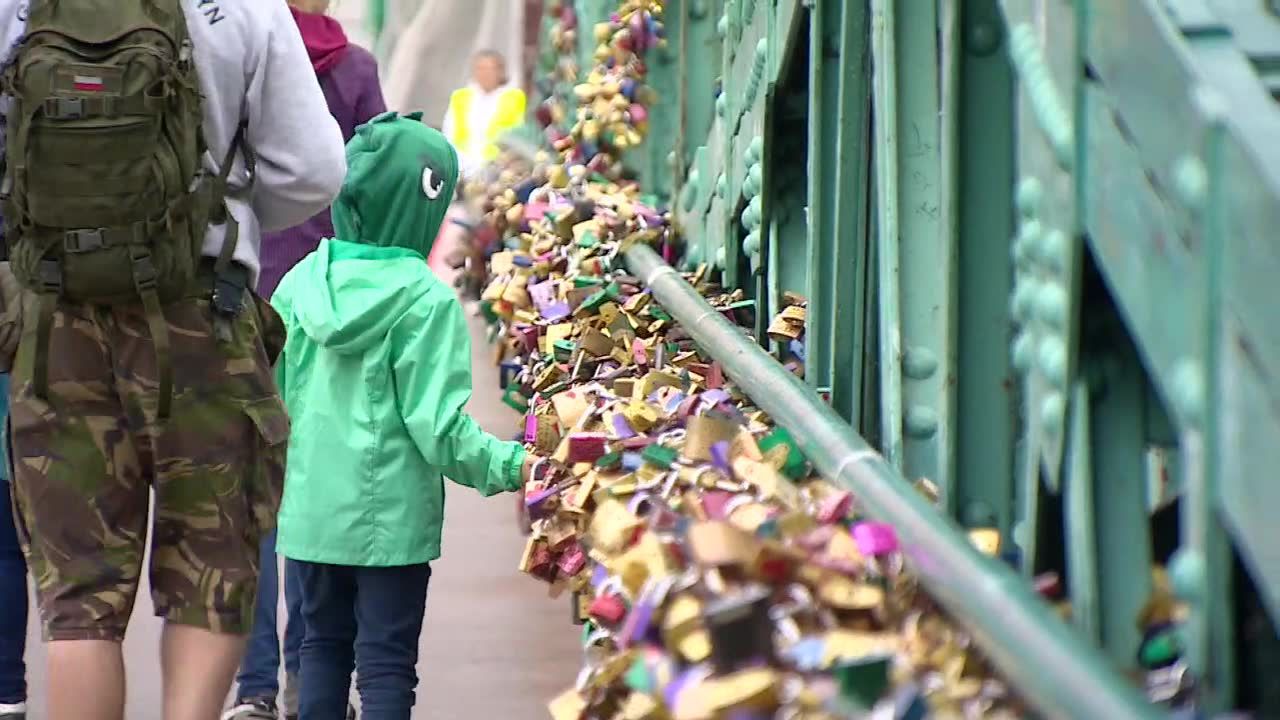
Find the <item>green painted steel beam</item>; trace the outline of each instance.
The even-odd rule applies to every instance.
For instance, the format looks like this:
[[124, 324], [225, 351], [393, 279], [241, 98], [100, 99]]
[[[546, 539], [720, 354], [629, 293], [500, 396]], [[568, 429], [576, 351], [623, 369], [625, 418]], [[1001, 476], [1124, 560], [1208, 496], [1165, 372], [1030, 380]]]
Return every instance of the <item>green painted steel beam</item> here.
[[1164, 713], [1150, 705], [1044, 603], [1024, 580], [1002, 563], [980, 553], [957, 526], [935, 510], [890, 464], [813, 392], [714, 309], [649, 247], [636, 244], [624, 253], [629, 270], [642, 279], [655, 298], [725, 370], [740, 387], [752, 389], [753, 400], [779, 424], [794, 433], [802, 451], [821, 474], [855, 492], [870, 514], [894, 525], [921, 581], [939, 603], [972, 634], [988, 657], [1019, 692], [1046, 717], [1086, 719], [1113, 718], [1140, 719], [1162, 717]]
[[897, 116], [898, 96], [896, 62], [895, 0], [871, 0], [871, 32], [873, 73], [874, 143], [877, 272], [878, 346], [880, 395], [880, 445], [888, 463], [900, 472], [903, 468], [903, 436], [900, 259], [898, 120]]
[[830, 390], [832, 406], [849, 422], [859, 424], [862, 412], [862, 382], [867, 341], [866, 302], [870, 279], [866, 258], [869, 166], [870, 76], [867, 4], [859, 3], [824, 3], [811, 12], [809, 44], [810, 81], [809, 96], [809, 326], [806, 332], [806, 378], [813, 387]]
[[[1144, 372], [1136, 356], [1123, 340], [1112, 340], [1090, 356], [1104, 366], [1096, 395], [1080, 409], [1089, 411], [1091, 465], [1088, 481], [1092, 483], [1091, 537], [1098, 550], [1094, 563], [1097, 575], [1068, 575], [1068, 583], [1085, 585], [1078, 592], [1081, 596], [1096, 597], [1101, 612], [1092, 620], [1106, 652], [1119, 666], [1133, 666], [1141, 637], [1137, 621], [1141, 609], [1151, 594], [1151, 570], [1153, 559], [1147, 512], [1143, 449], [1146, 445]], [[1080, 534], [1068, 534], [1067, 543], [1091, 541]]]
[[[974, 518], [990, 515], [1006, 538], [1014, 537], [1015, 502], [1014, 459], [1021, 396], [1008, 349], [1013, 338], [1007, 313], [1013, 278], [1010, 269], [1009, 244], [1014, 232], [1014, 209], [1010, 190], [1014, 187], [1014, 149], [1013, 71], [1007, 56], [1007, 33], [996, 0], [971, 0], [962, 4], [958, 17], [943, 26], [955, 30], [944, 33], [945, 61], [955, 64], [954, 81], [942, 83], [944, 116], [955, 124], [943, 144], [949, 161], [942, 177], [952, 188], [943, 195], [945, 224], [953, 228], [958, 246], [957, 311], [953, 330], [956, 350], [956, 420], [955, 424], [956, 470], [951, 497], [954, 510]], [[1023, 547], [1023, 566], [1030, 570], [1034, 553]], [[1038, 477], [1029, 489], [1038, 491]], [[1015, 537], [1021, 548], [1026, 538]]]
[[[1280, 110], [1247, 55], [1233, 42], [1232, 27], [1211, 12], [1167, 14], [1163, 2], [1097, 3], [1090, 56], [1104, 90], [1109, 115], [1122, 121], [1122, 136], [1137, 154], [1142, 172], [1154, 182], [1177, 235], [1113, 223], [1114, 232], [1093, 232], [1090, 240], [1154, 378], [1182, 426], [1195, 429], [1204, 421], [1206, 378], [1206, 342], [1222, 346], [1218, 372], [1227, 377], [1220, 421], [1240, 432], [1224, 432], [1217, 466], [1207, 470], [1216, 476], [1214, 498], [1274, 622], [1280, 622], [1280, 543], [1275, 542], [1273, 507], [1280, 506], [1280, 484], [1257, 482], [1280, 462], [1280, 323], [1275, 322], [1274, 278], [1280, 275], [1280, 253], [1273, 239], [1280, 212]], [[1204, 203], [1210, 182], [1207, 161], [1187, 139], [1199, 137], [1217, 113], [1222, 118], [1222, 142], [1216, 175], [1228, 189], [1221, 196], [1223, 225], [1220, 288], [1222, 337], [1203, 338], [1203, 324], [1193, 320], [1216, 299], [1206, 296], [1206, 284], [1186, 284], [1186, 277], [1204, 277], [1209, 234], [1202, 235], [1193, 216]], [[1250, 40], [1250, 53], [1258, 54], [1269, 40], [1273, 52], [1280, 52], [1280, 36], [1266, 34]], [[1192, 306], [1191, 322], [1176, 322], [1178, 311], [1162, 306], [1164, 302]], [[1160, 287], [1183, 286], [1177, 297], [1164, 298]], [[1274, 28], [1274, 18], [1258, 15], [1254, 25]], [[1108, 221], [1100, 207], [1091, 221], [1097, 227]], [[1133, 63], [1134, 56], [1162, 61]]]
[[[953, 494], [954, 456], [954, 348], [951, 332], [955, 316], [956, 238], [943, 223], [943, 195], [950, 185], [942, 176], [942, 109], [940, 105], [940, 76], [939, 17], [936, 3], [913, 0], [896, 0], [892, 27], [896, 94], [896, 120], [899, 298], [901, 356], [895, 359], [902, 367], [903, 470], [908, 478], [927, 477], [934, 481], [948, 498]], [[991, 524], [993, 515], [975, 520], [975, 524]]]

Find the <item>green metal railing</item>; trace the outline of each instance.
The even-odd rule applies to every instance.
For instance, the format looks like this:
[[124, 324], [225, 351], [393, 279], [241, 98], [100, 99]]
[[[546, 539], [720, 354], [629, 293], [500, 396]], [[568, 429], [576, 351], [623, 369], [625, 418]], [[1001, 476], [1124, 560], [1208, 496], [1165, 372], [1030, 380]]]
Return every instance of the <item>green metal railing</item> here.
[[878, 452], [811, 390], [703, 299], [699, 293], [647, 246], [635, 245], [624, 254], [627, 266], [690, 336], [716, 360], [740, 387], [757, 389], [751, 399], [796, 439], [802, 451], [823, 476], [851, 490], [872, 515], [894, 525], [915, 570], [931, 594], [975, 637], [985, 652], [1022, 695], [1047, 717], [1080, 719], [1123, 718], [1135, 720], [1164, 716], [1112, 670], [1110, 664], [1055, 615], [1024, 579], [1005, 565], [978, 552], [961, 530], [942, 515]]

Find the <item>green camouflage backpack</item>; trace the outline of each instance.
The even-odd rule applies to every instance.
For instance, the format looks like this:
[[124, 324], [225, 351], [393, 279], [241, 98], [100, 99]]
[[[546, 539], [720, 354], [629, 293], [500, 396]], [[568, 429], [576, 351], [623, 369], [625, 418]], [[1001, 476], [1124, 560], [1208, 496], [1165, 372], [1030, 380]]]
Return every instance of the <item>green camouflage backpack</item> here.
[[[142, 302], [156, 348], [159, 379], [159, 417], [167, 417], [172, 393], [172, 371], [163, 303], [192, 293], [208, 225], [230, 220], [223, 203], [231, 161], [242, 140], [243, 124], [218, 175], [204, 173], [201, 96], [189, 33], [180, 0], [32, 0], [25, 35], [0, 82], [10, 100], [5, 151], [6, 169], [0, 194], [13, 272], [25, 287], [41, 296], [32, 369], [36, 395], [47, 398], [49, 333], [58, 299], [105, 305]], [[225, 270], [238, 237], [233, 219], [218, 263]]]

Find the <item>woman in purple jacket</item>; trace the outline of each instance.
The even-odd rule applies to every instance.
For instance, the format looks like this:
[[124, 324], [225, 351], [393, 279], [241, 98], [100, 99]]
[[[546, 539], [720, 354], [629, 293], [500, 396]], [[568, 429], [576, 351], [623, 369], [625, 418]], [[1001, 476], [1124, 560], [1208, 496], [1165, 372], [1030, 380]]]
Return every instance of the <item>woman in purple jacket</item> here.
[[[288, 615], [284, 640], [286, 680], [282, 712], [277, 709], [278, 677], [281, 653], [277, 622], [279, 583], [274, 532], [264, 539], [258, 601], [253, 629], [240, 670], [236, 703], [224, 716], [224, 720], [293, 720], [297, 718], [297, 679], [302, 632], [298, 580], [286, 562], [284, 590]], [[331, 112], [343, 131], [345, 141], [351, 140], [356, 127], [386, 110], [375, 58], [363, 48], [350, 44], [339, 22], [326, 15], [330, 0], [289, 0], [291, 9]], [[268, 300], [284, 275], [297, 263], [317, 248], [321, 239], [333, 237], [333, 224], [327, 209], [300, 225], [278, 233], [263, 235], [258, 293]]]

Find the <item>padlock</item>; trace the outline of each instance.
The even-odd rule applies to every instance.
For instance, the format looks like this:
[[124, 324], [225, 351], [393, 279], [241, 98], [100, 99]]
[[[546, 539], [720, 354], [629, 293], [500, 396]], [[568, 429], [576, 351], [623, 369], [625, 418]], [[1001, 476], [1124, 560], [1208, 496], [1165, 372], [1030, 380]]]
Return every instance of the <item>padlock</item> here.
[[710, 415], [701, 415], [688, 418], [686, 425], [686, 435], [684, 439], [683, 455], [690, 460], [708, 462], [712, 461], [711, 446], [718, 442], [731, 442], [737, 436], [739, 426], [731, 420]]
[[627, 608], [625, 601], [619, 594], [603, 594], [592, 599], [587, 608], [587, 615], [596, 622], [611, 626], [620, 624], [626, 616]]
[[613, 499], [608, 499], [598, 503], [595, 513], [591, 517], [588, 533], [588, 538], [591, 546], [609, 554], [620, 552], [632, 542], [636, 530], [641, 527], [641, 521], [623, 503]]
[[897, 551], [899, 547], [897, 536], [892, 526], [884, 523], [865, 521], [854, 525], [851, 530], [853, 536], [862, 555], [869, 557], [880, 557]]
[[753, 565], [761, 552], [760, 542], [752, 536], [724, 520], [709, 520], [691, 524], [687, 530], [686, 541], [691, 558], [701, 566], [712, 568], [731, 566], [747, 567]]
[[769, 614], [770, 592], [762, 586], [749, 586], [734, 593], [717, 598], [706, 605], [702, 617], [711, 645], [711, 662], [719, 674], [730, 673], [742, 667], [759, 662], [770, 662], [774, 659], [773, 624]]

